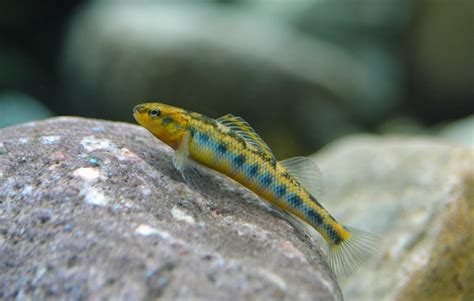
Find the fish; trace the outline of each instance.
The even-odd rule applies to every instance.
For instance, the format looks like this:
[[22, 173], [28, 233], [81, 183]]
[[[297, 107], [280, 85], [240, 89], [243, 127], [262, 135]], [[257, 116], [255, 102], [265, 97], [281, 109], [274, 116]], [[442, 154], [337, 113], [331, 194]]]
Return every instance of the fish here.
[[249, 124], [243, 118], [229, 114], [213, 119], [204, 115], [162, 103], [143, 103], [134, 107], [133, 114], [137, 122], [154, 136], [169, 146], [174, 150], [173, 163], [188, 185], [199, 186], [201, 177], [197, 166], [202, 165], [231, 178], [252, 191], [268, 203], [316, 230], [324, 239], [327, 245], [326, 252], [328, 264], [337, 277], [348, 276], [360, 267], [377, 249], [378, 238], [374, 234], [355, 228], [341, 225], [322, 205], [318, 199], [322, 190], [320, 184], [321, 174], [317, 165], [312, 159], [305, 157], [298, 157], [277, 161], [270, 148]]

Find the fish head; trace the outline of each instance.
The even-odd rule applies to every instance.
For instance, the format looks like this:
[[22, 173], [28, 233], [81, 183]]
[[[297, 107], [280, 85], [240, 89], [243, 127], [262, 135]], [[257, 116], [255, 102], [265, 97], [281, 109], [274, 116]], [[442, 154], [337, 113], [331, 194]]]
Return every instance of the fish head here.
[[134, 118], [138, 123], [149, 131], [156, 137], [173, 148], [174, 149], [178, 149], [188, 131], [188, 126], [190, 118], [189, 114], [186, 110], [168, 105], [159, 103], [143, 103], [145, 104], [140, 104], [134, 107], [133, 112]]

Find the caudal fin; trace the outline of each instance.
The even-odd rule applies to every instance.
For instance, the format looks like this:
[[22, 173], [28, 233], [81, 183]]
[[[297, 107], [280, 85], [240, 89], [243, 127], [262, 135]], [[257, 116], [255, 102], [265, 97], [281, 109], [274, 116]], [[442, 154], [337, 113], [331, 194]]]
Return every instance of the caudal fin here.
[[329, 244], [327, 253], [328, 263], [330, 267], [338, 278], [349, 276], [355, 271], [377, 251], [380, 240], [377, 236], [365, 231], [346, 226], [345, 229], [351, 234], [348, 238], [338, 244]]

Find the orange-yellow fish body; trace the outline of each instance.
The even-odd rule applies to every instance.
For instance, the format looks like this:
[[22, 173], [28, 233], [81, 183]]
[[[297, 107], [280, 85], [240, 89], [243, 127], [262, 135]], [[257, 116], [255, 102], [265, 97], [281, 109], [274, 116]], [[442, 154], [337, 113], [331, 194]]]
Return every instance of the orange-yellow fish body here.
[[310, 180], [317, 180], [317, 167], [310, 159], [299, 157], [278, 162], [265, 143], [243, 119], [229, 114], [215, 120], [196, 113], [159, 103], [149, 103], [136, 106], [134, 110], [134, 118], [155, 136], [176, 150], [175, 165], [182, 173], [184, 178], [192, 182], [192, 160], [229, 176], [254, 192], [265, 200], [305, 222], [318, 231], [328, 243], [329, 264], [338, 275], [349, 273], [360, 264], [373, 248], [373, 240], [368, 233], [340, 225], [315, 198], [316, 190]]

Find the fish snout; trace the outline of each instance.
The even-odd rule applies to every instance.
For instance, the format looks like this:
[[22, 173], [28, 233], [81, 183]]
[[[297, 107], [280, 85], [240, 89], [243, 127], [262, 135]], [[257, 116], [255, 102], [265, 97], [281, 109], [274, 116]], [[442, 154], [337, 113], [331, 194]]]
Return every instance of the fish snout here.
[[133, 111], [135, 114], [138, 113], [143, 113], [147, 110], [146, 109], [144, 105], [136, 105], [133, 110]]

